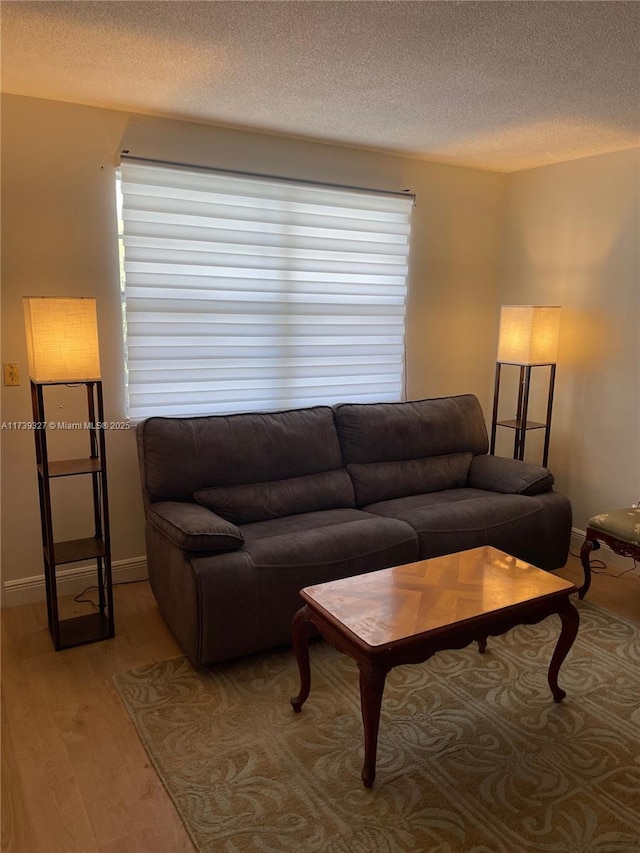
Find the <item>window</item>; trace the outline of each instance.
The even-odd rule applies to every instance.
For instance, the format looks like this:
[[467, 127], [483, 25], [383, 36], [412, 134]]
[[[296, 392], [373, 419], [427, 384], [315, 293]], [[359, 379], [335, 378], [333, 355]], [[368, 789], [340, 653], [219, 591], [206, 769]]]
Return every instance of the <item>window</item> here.
[[346, 401], [393, 401], [403, 396], [404, 332], [411, 197], [386, 195], [124, 160], [118, 174], [120, 232], [129, 417], [136, 419], [158, 414], [175, 416], [281, 409]]

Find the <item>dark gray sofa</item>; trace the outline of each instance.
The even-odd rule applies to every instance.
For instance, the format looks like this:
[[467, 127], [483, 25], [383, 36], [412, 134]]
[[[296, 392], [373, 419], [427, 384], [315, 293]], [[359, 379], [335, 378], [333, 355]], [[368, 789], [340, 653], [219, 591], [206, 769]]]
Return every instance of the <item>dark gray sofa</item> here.
[[152, 417], [138, 425], [137, 434], [146, 523], [148, 575], [162, 614], [185, 652], [196, 665], [219, 661], [290, 642], [291, 618], [300, 605], [298, 589], [317, 583], [488, 544], [550, 571], [563, 566], [567, 558], [571, 528], [570, 501], [553, 490], [553, 476], [548, 469], [488, 454], [487, 432], [479, 401], [470, 395], [402, 403], [344, 404], [271, 413], [185, 418]]

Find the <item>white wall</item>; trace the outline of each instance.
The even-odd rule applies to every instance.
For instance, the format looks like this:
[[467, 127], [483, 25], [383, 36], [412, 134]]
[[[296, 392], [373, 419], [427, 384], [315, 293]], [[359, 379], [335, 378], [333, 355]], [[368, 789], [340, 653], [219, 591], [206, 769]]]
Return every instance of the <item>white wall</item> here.
[[[560, 347], [549, 462], [559, 489], [572, 500], [575, 527], [583, 531], [591, 514], [628, 505], [640, 498], [640, 279], [639, 246], [640, 148], [520, 172], [509, 176], [507, 197], [504, 264], [499, 303], [562, 305]], [[530, 447], [535, 450], [533, 433]]]
[[[2, 421], [31, 421], [22, 304], [23, 295], [89, 295], [97, 297], [101, 354], [107, 421], [123, 420], [124, 412], [121, 329], [113, 179], [119, 152], [123, 147], [140, 156], [285, 176], [415, 193], [407, 334], [408, 397], [413, 398], [473, 392], [489, 410], [497, 325], [498, 279], [507, 178], [501, 175], [343, 147], [141, 116], [38, 99], [3, 96], [2, 107], [2, 361], [20, 362], [22, 386], [2, 389]], [[2, 442], [2, 571], [6, 604], [43, 596], [38, 501], [32, 432], [4, 430], [0, 434]], [[117, 573], [135, 569], [145, 550], [134, 433], [110, 431], [107, 440], [113, 556]], [[78, 478], [57, 484], [56, 538], [76, 538], [90, 525], [86, 494], [77, 497]], [[82, 420], [73, 389], [60, 389], [50, 397], [53, 420]], [[55, 436], [58, 457], [75, 454], [76, 435]]]

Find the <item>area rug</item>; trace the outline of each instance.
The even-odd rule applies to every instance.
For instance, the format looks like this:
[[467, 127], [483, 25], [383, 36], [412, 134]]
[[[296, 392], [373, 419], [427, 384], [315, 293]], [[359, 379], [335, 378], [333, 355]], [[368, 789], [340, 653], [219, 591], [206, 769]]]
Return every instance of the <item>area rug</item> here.
[[563, 703], [554, 704], [545, 678], [560, 627], [555, 615], [535, 626], [523, 626], [490, 641], [485, 656], [474, 647], [439, 653], [423, 664], [395, 668], [388, 675], [383, 702], [375, 786], [368, 790], [360, 783], [363, 743], [356, 664], [319, 640], [311, 644], [312, 691], [300, 714], [294, 714], [288, 699], [299, 691], [297, 668], [290, 648], [198, 670], [182, 657], [119, 674], [114, 681], [144, 744], [197, 849], [209, 853], [250, 851], [348, 853], [519, 853], [525, 851], [588, 853], [629, 853], [640, 850], [640, 627], [581, 601], [579, 635], [560, 672], [559, 683], [568, 693]]

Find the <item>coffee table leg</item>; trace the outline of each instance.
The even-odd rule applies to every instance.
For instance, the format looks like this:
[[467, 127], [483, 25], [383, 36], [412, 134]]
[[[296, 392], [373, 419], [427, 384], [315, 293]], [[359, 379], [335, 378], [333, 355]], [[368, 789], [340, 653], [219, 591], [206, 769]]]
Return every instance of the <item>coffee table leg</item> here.
[[385, 682], [387, 669], [374, 665], [367, 661], [359, 661], [361, 706], [364, 732], [364, 760], [361, 777], [366, 788], [372, 787], [375, 777], [378, 733], [381, 705]]
[[300, 712], [303, 704], [309, 696], [310, 688], [310, 665], [308, 649], [308, 632], [310, 620], [308, 608], [304, 606], [295, 614], [292, 625], [292, 635], [294, 651], [297, 659], [300, 677], [300, 691], [298, 696], [291, 698], [290, 702], [295, 712]]
[[550, 663], [548, 675], [548, 682], [555, 701], [560, 702], [566, 695], [566, 691], [559, 688], [557, 679], [560, 667], [572, 646], [578, 631], [579, 623], [579, 615], [577, 609], [567, 600], [559, 611], [562, 625], [560, 634]]

